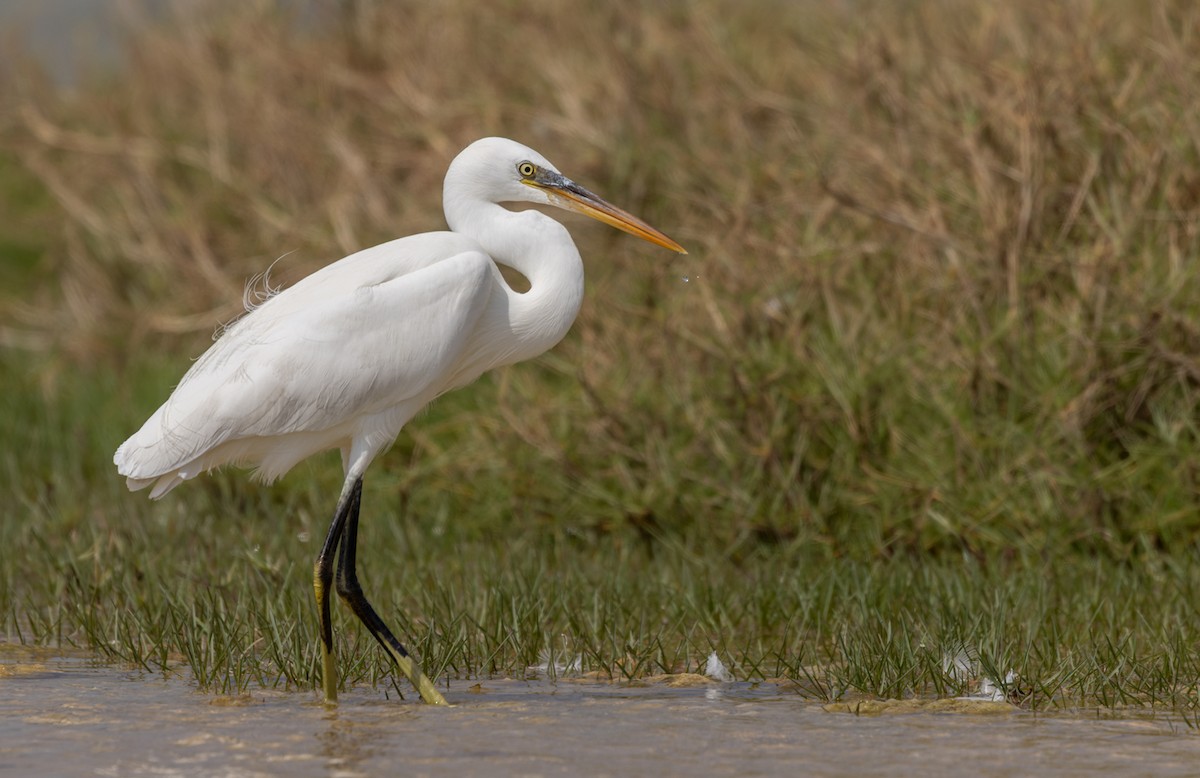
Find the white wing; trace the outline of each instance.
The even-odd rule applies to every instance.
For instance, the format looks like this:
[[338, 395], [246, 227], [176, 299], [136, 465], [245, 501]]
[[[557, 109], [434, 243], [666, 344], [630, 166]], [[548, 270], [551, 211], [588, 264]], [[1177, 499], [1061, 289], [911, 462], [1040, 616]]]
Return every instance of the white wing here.
[[390, 242], [348, 257], [317, 272], [274, 297], [234, 324], [195, 364], [163, 406], [117, 452], [113, 460], [135, 489], [159, 480], [152, 496], [160, 496], [179, 482], [227, 461], [257, 462], [267, 477], [276, 477], [309, 454], [337, 445], [359, 432], [357, 425], [364, 419], [417, 400], [416, 406], [400, 414], [380, 445], [389, 444], [405, 420], [446, 386], [441, 385], [453, 373], [495, 286], [496, 266], [471, 240], [451, 233], [430, 233]]

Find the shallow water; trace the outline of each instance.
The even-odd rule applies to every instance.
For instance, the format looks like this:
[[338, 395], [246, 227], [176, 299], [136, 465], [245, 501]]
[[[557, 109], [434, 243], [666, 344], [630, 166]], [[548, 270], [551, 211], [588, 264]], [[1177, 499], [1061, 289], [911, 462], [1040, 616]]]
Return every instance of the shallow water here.
[[7, 651], [0, 658], [0, 775], [195, 776], [356, 776], [404, 774], [465, 775], [637, 775], [660, 774], [745, 775], [1060, 775], [1195, 775], [1200, 773], [1200, 735], [1166, 719], [1104, 719], [1083, 715], [1036, 716], [1018, 711], [988, 715], [924, 712], [869, 716], [832, 712], [773, 685], [720, 684], [681, 688], [658, 684], [635, 687], [597, 683], [500, 680], [452, 683], [447, 696], [455, 706], [437, 710], [369, 687], [348, 691], [337, 708], [328, 709], [311, 694], [267, 691], [236, 699], [198, 693], [187, 681], [97, 664], [86, 659]]

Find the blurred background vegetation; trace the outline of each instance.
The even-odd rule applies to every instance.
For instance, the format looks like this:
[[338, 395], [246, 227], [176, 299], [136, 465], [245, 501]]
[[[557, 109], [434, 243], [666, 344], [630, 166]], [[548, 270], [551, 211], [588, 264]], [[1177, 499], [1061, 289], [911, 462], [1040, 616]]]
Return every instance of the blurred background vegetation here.
[[[9, 541], [129, 575], [128, 527], [160, 527], [184, 547], [229, 524], [223, 543], [254, 545], [285, 527], [295, 542], [277, 553], [304, 578], [341, 475], [333, 454], [266, 488], [233, 471], [193, 482], [158, 506], [122, 493], [110, 453], [157, 405], [218, 326], [240, 313], [246, 281], [273, 263], [272, 279], [289, 283], [337, 257], [399, 235], [442, 228], [440, 181], [453, 154], [480, 135], [507, 135], [539, 149], [568, 175], [657, 225], [691, 250], [677, 259], [599, 226], [570, 221], [589, 273], [586, 306], [568, 339], [541, 360], [504, 370], [433, 406], [371, 471], [364, 533], [398, 523], [425, 539], [384, 544], [378, 560], [444, 537], [484, 555], [533, 535], [596, 555], [619, 548], [678, 549], [717, 565], [731, 588], [756, 565], [779, 571], [781, 588], [831, 565], [952, 565], [1040, 577], [1073, 563], [1173, 570], [1170, 586], [1184, 650], [1196, 655], [1200, 372], [1200, 8], [1184, 0], [873, 3], [775, 2], [351, 2], [298, 10], [270, 2], [196, 4], [133, 18], [119, 67], [83, 74], [67, 89], [25, 62], [0, 72], [0, 366], [5, 388], [0, 436]], [[6, 568], [10, 628], [43, 601], [18, 559]], [[49, 618], [70, 635], [80, 619]]]

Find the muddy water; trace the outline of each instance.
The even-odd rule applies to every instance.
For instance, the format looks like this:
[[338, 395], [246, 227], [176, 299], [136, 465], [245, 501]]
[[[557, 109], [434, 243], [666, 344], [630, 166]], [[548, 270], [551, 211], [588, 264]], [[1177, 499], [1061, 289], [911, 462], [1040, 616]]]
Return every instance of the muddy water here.
[[866, 716], [828, 711], [773, 685], [717, 684], [677, 688], [661, 683], [633, 687], [594, 683], [499, 680], [453, 683], [447, 695], [455, 707], [436, 710], [376, 689], [350, 690], [336, 709], [327, 709], [308, 693], [258, 692], [240, 700], [197, 693], [187, 681], [91, 663], [85, 659], [9, 651], [0, 653], [0, 776], [368, 776], [401, 774], [464, 775], [924, 775], [1200, 775], [1200, 735], [1169, 719], [1101, 719], [1094, 714], [1038, 716], [1016, 711], [984, 714], [923, 711]]

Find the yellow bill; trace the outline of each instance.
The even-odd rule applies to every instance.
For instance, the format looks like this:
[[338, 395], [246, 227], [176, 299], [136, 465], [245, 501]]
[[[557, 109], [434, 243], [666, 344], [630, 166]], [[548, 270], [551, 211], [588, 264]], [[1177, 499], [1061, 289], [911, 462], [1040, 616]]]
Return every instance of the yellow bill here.
[[539, 168], [532, 177], [525, 179], [522, 183], [542, 189], [547, 193], [552, 204], [590, 217], [652, 243], [682, 254], [687, 254], [686, 249], [663, 233], [637, 217], [613, 205], [581, 186], [559, 174]]

